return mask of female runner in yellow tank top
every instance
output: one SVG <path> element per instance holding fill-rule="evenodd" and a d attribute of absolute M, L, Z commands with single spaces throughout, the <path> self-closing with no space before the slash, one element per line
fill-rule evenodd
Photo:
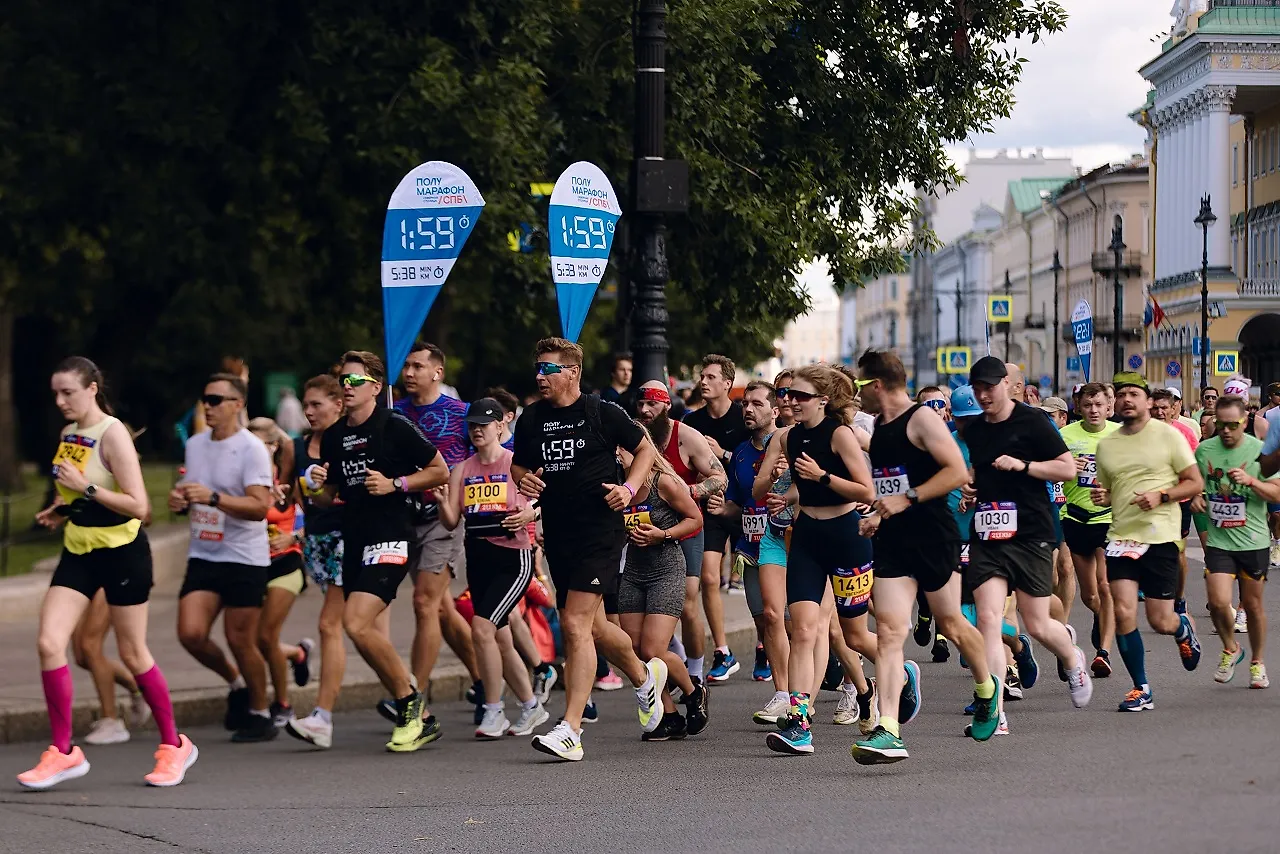
<path fill-rule="evenodd" d="M 140 522 L 150 510 L 136 449 L 126 426 L 113 416 L 105 398 L 103 376 L 93 361 L 75 356 L 59 364 L 50 381 L 56 404 L 67 422 L 52 464 L 58 490 L 54 503 L 36 516 L 39 523 L 52 529 L 64 525 L 64 549 L 42 606 L 38 642 L 42 681 L 52 732 L 52 742 L 34 768 L 17 776 L 20 784 L 27 789 L 45 789 L 88 773 L 90 766 L 81 749 L 71 745 L 72 681 L 67 659 L 67 647 L 75 627 L 99 589 L 104 589 L 122 660 L 132 673 L 154 716 L 161 736 L 154 771 L 144 778 L 152 786 L 177 786 L 199 754 L 194 744 L 177 732 L 167 683 L 146 645 L 147 606 L 152 580 L 151 553 Z"/>

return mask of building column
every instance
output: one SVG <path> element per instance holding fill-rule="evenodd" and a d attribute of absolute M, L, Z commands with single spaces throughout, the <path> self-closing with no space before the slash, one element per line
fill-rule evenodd
<path fill-rule="evenodd" d="M 1165 194 L 1163 186 L 1168 126 L 1163 109 L 1151 112 L 1152 131 L 1155 139 L 1154 154 L 1151 174 L 1155 184 L 1155 214 L 1156 218 L 1154 236 L 1152 281 L 1157 281 L 1165 275 L 1164 250 L 1165 245 L 1164 232 L 1165 223 L 1163 215 Z"/>
<path fill-rule="evenodd" d="M 1186 186 L 1186 135 L 1185 118 L 1180 105 L 1175 105 L 1171 130 L 1172 154 L 1170 168 L 1166 176 L 1167 187 L 1169 191 L 1168 209 L 1166 213 L 1166 237 L 1169 243 L 1168 260 L 1169 264 L 1168 275 L 1177 275 L 1183 271 L 1183 241 L 1179 240 L 1178 219 L 1181 214 Z"/>
<path fill-rule="evenodd" d="M 1210 266 L 1229 267 L 1231 262 L 1230 161 L 1231 157 L 1229 119 L 1231 107 L 1235 94 L 1235 87 L 1225 86 L 1210 86 L 1205 89 L 1206 108 L 1208 112 L 1206 129 L 1209 152 L 1207 189 L 1218 221 L 1210 228 L 1208 254 Z"/>
<path fill-rule="evenodd" d="M 1182 249 L 1181 267 L 1180 272 L 1186 272 L 1198 266 L 1196 246 L 1188 237 L 1193 226 L 1192 222 L 1198 209 L 1200 153 L 1199 148 L 1198 113 L 1191 99 L 1184 99 L 1187 112 L 1185 130 L 1187 141 L 1187 154 L 1184 173 L 1182 205 L 1175 219 L 1176 232 L 1184 239 L 1178 241 Z"/>

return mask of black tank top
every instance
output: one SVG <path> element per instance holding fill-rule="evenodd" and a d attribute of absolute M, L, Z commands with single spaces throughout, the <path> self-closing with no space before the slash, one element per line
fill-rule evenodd
<path fill-rule="evenodd" d="M 851 480 L 851 475 L 842 459 L 832 448 L 832 439 L 835 432 L 841 425 L 828 415 L 817 427 L 809 428 L 798 422 L 788 433 L 786 451 L 791 467 L 792 480 L 797 486 L 800 505 L 812 507 L 836 506 L 848 504 L 850 500 L 836 493 L 832 488 L 817 481 L 801 478 L 795 468 L 795 460 L 802 454 L 806 454 L 825 472 L 835 477 Z"/>
<path fill-rule="evenodd" d="M 905 493 L 908 488 L 917 488 L 937 474 L 942 469 L 930 452 L 917 447 L 908 437 L 908 423 L 923 404 L 916 404 L 892 421 L 882 422 L 878 416 L 869 449 L 872 469 L 873 490 L 877 498 L 888 495 Z M 941 537 L 950 541 L 959 540 L 958 529 L 944 497 L 910 506 L 904 511 L 881 521 L 876 538 L 921 537 Z"/>

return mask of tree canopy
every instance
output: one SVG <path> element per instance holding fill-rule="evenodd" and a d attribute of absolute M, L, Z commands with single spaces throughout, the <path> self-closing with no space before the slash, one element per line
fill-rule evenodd
<path fill-rule="evenodd" d="M 382 350 L 378 262 L 385 202 L 401 175 L 425 159 L 449 160 L 469 171 L 488 204 L 423 333 L 450 353 L 450 378 L 466 395 L 498 382 L 527 391 L 531 344 L 559 330 L 544 239 L 529 254 L 510 251 L 508 234 L 546 218 L 545 202 L 530 196 L 529 183 L 553 180 L 572 160 L 593 160 L 609 175 L 626 203 L 635 99 L 631 2 L 390 0 L 158 5 L 11 0 L 0 26 L 0 198 L 0 347 L 12 353 L 25 451 L 43 455 L 56 414 L 48 404 L 46 373 L 64 354 L 81 353 L 100 362 L 128 418 L 164 434 L 223 355 L 243 355 L 255 369 L 319 373 L 349 346 Z M 671 365 L 688 364 L 710 349 L 750 364 L 765 355 L 785 322 L 806 309 L 794 275 L 811 258 L 826 256 L 837 283 L 854 282 L 902 262 L 894 244 L 908 229 L 915 209 L 910 188 L 956 181 L 943 149 L 1008 114 L 1021 60 L 1008 45 L 1014 37 L 1038 37 L 1064 26 L 1062 7 L 1042 0 L 671 0 L 668 14 L 667 154 L 690 163 L 689 214 L 669 219 Z M 582 340 L 592 359 L 613 348 L 616 302 L 597 300 Z M 613 261 L 626 263 L 620 240 Z"/>

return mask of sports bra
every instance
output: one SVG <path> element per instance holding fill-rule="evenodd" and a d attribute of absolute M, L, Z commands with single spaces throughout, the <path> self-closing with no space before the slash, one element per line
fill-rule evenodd
<path fill-rule="evenodd" d="M 801 478 L 795 468 L 795 460 L 802 454 L 806 454 L 825 472 L 835 477 L 851 480 L 851 475 L 842 458 L 832 449 L 832 440 L 836 430 L 843 426 L 835 419 L 828 416 L 814 428 L 808 428 L 800 423 L 795 424 L 787 435 L 786 451 L 793 482 L 797 487 L 800 506 L 814 507 L 837 506 L 851 503 L 849 499 L 835 492 L 832 488 L 817 481 Z"/>

